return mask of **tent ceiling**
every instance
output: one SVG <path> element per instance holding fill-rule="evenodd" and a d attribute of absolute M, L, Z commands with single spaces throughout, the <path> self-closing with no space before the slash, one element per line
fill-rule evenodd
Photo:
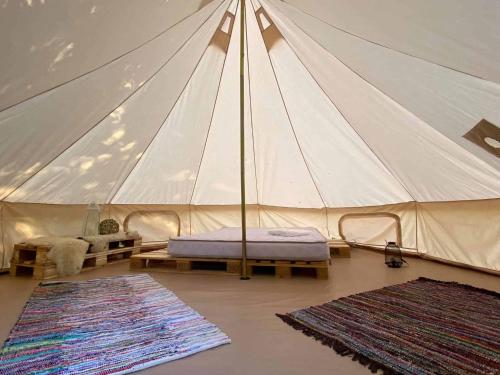
<path fill-rule="evenodd" d="M 498 69 L 500 37 L 500 4 L 486 1 L 480 10 L 474 0 L 460 0 L 461 7 L 452 6 L 449 1 L 389 1 L 375 7 L 369 1 L 323 0 L 303 1 L 247 0 L 246 113 L 247 202 L 253 204 L 303 208 L 368 206 L 410 201 L 440 201 L 486 199 L 500 197 L 500 159 L 464 137 L 483 118 L 500 127 L 500 73 Z M 52 2 L 32 1 L 15 5 L 9 1 L 0 14 L 0 48 L 8 53 L 0 61 L 0 199 L 12 202 L 157 204 L 230 205 L 239 203 L 239 29 L 239 0 L 189 1 L 176 0 L 136 4 L 111 1 Z"/>
<path fill-rule="evenodd" d="M 383 2 L 364 0 L 284 0 L 283 3 L 289 4 L 303 13 L 317 19 L 316 25 L 326 24 L 370 42 L 440 66 L 500 84 L 500 24 L 500 6 L 497 1 L 483 0 L 384 0 Z"/>
<path fill-rule="evenodd" d="M 0 48 L 2 55 L 0 62 L 0 110 L 26 100 L 46 91 L 94 71 L 160 37 L 184 19 L 196 14 L 202 2 L 198 0 L 170 1 L 158 0 L 147 0 L 126 4 L 119 0 L 93 0 L 71 1 L 64 4 L 58 1 L 42 0 L 22 0 L 20 1 L 3 1 L 0 10 Z M 197 26 L 191 25 L 191 32 Z M 210 5 L 211 1 L 204 1 Z"/>

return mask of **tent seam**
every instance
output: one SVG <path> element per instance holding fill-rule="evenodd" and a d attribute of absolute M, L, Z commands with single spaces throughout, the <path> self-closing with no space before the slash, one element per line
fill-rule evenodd
<path fill-rule="evenodd" d="M 31 100 L 39 96 L 47 93 L 60 87 L 70 83 L 77 80 L 111 64 L 128 55 L 136 51 L 158 38 L 172 29 L 187 19 L 191 17 L 202 10 L 204 8 L 201 8 L 187 15 L 175 23 L 171 26 L 143 42 L 135 47 L 108 61 L 94 68 L 71 79 L 63 82 L 47 89 L 39 93 L 19 101 L 20 102 L 15 103 L 4 108 L 0 109 L 0 113 L 11 108 Z M 226 0 L 221 0 L 221 5 L 224 1 Z M 219 4 L 216 9 L 220 6 Z M 209 16 L 207 19 L 211 17 Z"/>
<path fill-rule="evenodd" d="M 146 86 L 146 84 L 153 80 L 156 75 L 177 55 L 209 19 L 212 17 L 219 8 L 226 0 L 223 0 L 206 19 L 182 44 L 172 56 L 157 70 L 141 85 L 116 106 L 113 107 L 111 111 L 107 112 L 102 118 L 86 131 L 77 139 L 56 155 L 37 171 L 21 183 L 1 199 L 1 201 L 7 201 L 8 198 L 28 182 L 72 147 L 96 128 L 112 113 L 119 107 L 121 106 L 133 96 Z"/>
<path fill-rule="evenodd" d="M 217 90 L 214 102 L 212 109 L 211 114 L 209 125 L 205 139 L 202 152 L 198 166 L 196 175 L 192 190 L 188 204 L 191 205 L 193 199 L 197 184 L 198 179 L 203 162 L 208 141 L 213 122 L 215 111 L 219 97 L 219 94 L 223 75 L 226 68 L 226 63 L 228 51 L 226 51 L 224 58 L 220 75 L 218 82 Z M 234 26 L 232 31 L 231 29 L 231 39 L 233 35 Z M 238 0 L 237 6 L 237 10 L 240 0 Z"/>
<path fill-rule="evenodd" d="M 467 72 L 444 65 L 438 63 L 410 53 L 397 49 L 392 48 L 383 44 L 365 38 L 361 36 L 331 24 L 318 17 L 303 10 L 289 3 L 285 0 L 280 0 L 289 6 L 308 16 L 309 16 L 326 25 L 332 28 L 349 35 L 367 42 L 389 50 L 423 61 L 428 63 L 434 65 L 447 69 L 472 77 L 488 82 L 495 82 L 477 75 L 472 74 Z M 310 36 L 316 43 L 320 44 L 315 39 Z M 299 28 L 301 27 L 297 25 Z"/>
<path fill-rule="evenodd" d="M 397 174 L 389 168 L 368 143 L 352 125 L 348 120 L 344 113 L 340 109 L 329 95 L 325 91 L 311 72 L 298 55 L 295 49 L 284 36 L 283 39 L 291 49 L 294 53 L 297 58 L 317 85 L 328 99 L 341 115 L 350 127 L 358 136 L 368 148 L 371 152 L 379 161 L 386 170 L 401 186 L 414 201 L 416 201 L 415 197 L 413 196 L 403 182 L 402 182 Z M 310 37 L 308 34 L 292 21 L 291 22 L 295 25 L 303 32 Z M 324 47 L 320 44 L 314 41 L 319 45 L 324 49 Z M 348 66 L 345 67 L 352 71 Z M 283 13 L 279 9 L 278 12 Z M 339 60 L 344 66 L 345 64 Z M 331 55 L 327 50 L 326 52 Z M 367 80 L 366 82 L 371 85 Z M 352 72 L 357 75 L 354 71 Z M 336 59 L 338 57 L 334 56 Z M 359 78 L 363 79 L 362 77 Z M 376 88 L 375 86 L 372 87 Z"/>
<path fill-rule="evenodd" d="M 2 253 L 2 257 L 0 269 L 3 269 L 5 266 L 5 257 L 6 253 L 5 238 L 5 224 L 4 226 L 5 221 L 4 214 L 5 208 L 5 204 L 2 202 L 0 202 L 0 229 L 1 233 Z"/>
<path fill-rule="evenodd" d="M 418 202 L 414 202 L 415 218 L 415 247 L 417 251 L 417 253 L 419 253 L 418 244 Z"/>
<path fill-rule="evenodd" d="M 274 66 L 270 57 L 269 52 L 267 54 L 269 58 L 270 63 L 277 86 L 280 94 L 281 100 L 284 106 L 285 111 L 296 143 L 311 180 L 323 204 L 324 208 L 328 206 L 325 200 L 322 195 L 317 183 L 314 178 L 301 146 L 290 116 L 287 105 L 283 96 L 282 92 L 275 70 Z M 330 238 L 330 235 L 328 221 L 328 216 L 326 216 L 326 225 L 328 234 Z"/>
<path fill-rule="evenodd" d="M 161 124 L 150 140 L 150 141 L 144 149 L 140 157 L 136 161 L 133 167 L 132 167 L 127 175 L 120 184 L 120 185 L 108 200 L 108 203 L 112 203 L 113 200 L 120 191 L 130 176 L 137 167 L 139 163 L 148 150 L 149 148 L 165 125 L 165 124 L 185 91 L 195 73 L 198 70 L 200 63 L 205 55 L 210 45 L 210 41 L 203 51 L 194 68 L 181 91 L 177 97 L 175 102 L 164 118 Z M 114 189 L 118 183 L 118 181 L 113 188 Z M 212 14 L 207 20 L 213 16 Z M 228 5 L 229 7 L 230 2 L 229 0 Z M 219 7 L 215 8 L 218 9 Z"/>
<path fill-rule="evenodd" d="M 276 84 L 278 86 L 278 90 L 280 94 L 281 100 L 285 109 L 286 115 L 296 143 L 305 166 L 313 184 L 319 197 L 323 203 L 323 209 L 328 207 L 325 200 L 322 195 L 317 183 L 312 174 L 311 169 L 307 161 L 299 141 L 297 134 L 293 125 L 292 120 L 288 111 L 288 107 L 283 96 L 278 80 L 274 66 L 268 51 L 269 62 L 270 62 Z M 330 231 L 328 221 L 328 212 L 326 209 L 326 228 L 329 238 L 330 236 Z"/>
<path fill-rule="evenodd" d="M 290 116 L 287 105 L 283 96 L 281 88 L 276 73 L 273 63 L 268 50 L 266 50 L 270 65 L 272 69 L 274 77 L 280 96 L 282 102 L 287 116 L 290 127 L 294 136 L 295 141 L 306 168 L 308 172 L 310 178 L 317 192 L 319 197 L 323 204 L 324 208 L 328 207 L 327 206 L 326 202 L 322 195 L 317 183 L 314 178 L 301 146 Z M 330 236 L 328 221 L 328 216 L 326 216 L 326 227 L 329 238 Z M 254 13 L 255 15 L 255 8 Z"/>
<path fill-rule="evenodd" d="M 367 83 L 371 87 L 375 89 L 376 91 L 389 99 L 405 111 L 422 122 L 427 127 L 441 136 L 450 141 L 468 154 L 472 158 L 474 158 L 477 162 L 486 164 L 489 168 L 493 169 L 497 172 L 497 168 L 492 165 L 488 162 L 477 156 L 463 146 L 433 127 L 412 111 L 408 109 L 392 96 L 388 94 L 384 91 L 380 89 L 374 84 L 369 81 L 369 80 L 352 68 L 340 58 L 332 53 L 320 43 L 313 38 L 312 36 L 293 20 L 289 20 L 292 23 L 306 35 L 315 43 L 323 49 L 326 53 L 334 58 L 363 81 Z M 283 14 L 279 9 L 277 11 Z M 410 194 L 415 201 L 416 201 L 411 194 Z"/>
<path fill-rule="evenodd" d="M 251 84 L 251 76 L 249 67 L 250 65 L 249 53 L 248 42 L 248 27 L 245 28 L 246 42 L 246 52 L 247 67 L 249 99 L 250 119 L 250 124 L 252 135 L 252 145 L 254 166 L 255 180 L 257 214 L 258 216 L 258 224 L 259 228 L 261 227 L 260 206 L 260 201 L 258 185 L 257 164 L 256 160 L 255 143 L 255 139 L 253 119 L 252 97 Z M 245 27 L 247 24 L 247 17 L 245 17 Z M 253 1 L 252 6 L 253 8 Z"/>

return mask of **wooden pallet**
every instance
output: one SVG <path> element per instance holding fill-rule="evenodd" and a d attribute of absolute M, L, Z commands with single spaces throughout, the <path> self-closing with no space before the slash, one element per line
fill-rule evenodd
<path fill-rule="evenodd" d="M 103 240 L 107 241 L 103 249 L 102 250 L 107 252 L 121 249 L 139 247 L 139 249 L 142 245 L 142 238 L 135 236 L 127 236 L 123 238 L 119 239 L 110 239 L 105 236 L 93 236 L 91 237 L 84 237 L 83 239 L 90 243 L 89 252 L 92 253 L 93 248 L 95 244 L 93 240 L 96 238 L 103 238 Z"/>
<path fill-rule="evenodd" d="M 34 279 L 41 280 L 54 278 L 58 276 L 58 275 L 55 263 L 50 263 L 42 265 L 37 265 L 33 263 L 27 263 L 29 262 L 21 263 L 17 263 L 12 260 L 10 270 L 10 276 L 31 275 Z"/>
<path fill-rule="evenodd" d="M 10 269 L 10 275 L 14 276 L 30 274 L 36 279 L 47 279 L 57 277 L 56 265 L 48 260 L 47 255 L 51 248 L 50 246 L 37 246 L 29 244 L 21 243 L 14 245 L 14 251 Z"/>
<path fill-rule="evenodd" d="M 168 254 L 168 250 L 157 250 L 151 252 L 133 255 L 130 260 L 130 268 L 133 270 L 150 270 L 158 266 L 169 266 L 181 272 L 192 271 L 197 265 L 205 263 L 224 263 L 226 272 L 232 274 L 240 274 L 241 266 L 241 259 L 217 258 L 194 258 L 174 257 Z M 251 275 L 255 267 L 274 267 L 276 277 L 281 278 L 291 277 L 292 273 L 292 268 L 310 268 L 316 270 L 316 277 L 320 279 L 328 279 L 328 261 L 290 261 L 268 260 L 247 260 L 247 273 Z"/>
<path fill-rule="evenodd" d="M 141 247 L 137 246 L 138 247 L 127 247 L 115 249 L 94 253 L 86 253 L 82 271 L 91 269 L 122 260 L 128 259 L 133 255 L 140 253 Z"/>
<path fill-rule="evenodd" d="M 142 238 L 137 236 L 131 236 L 127 235 L 126 237 L 118 240 L 110 240 L 108 241 L 104 251 L 93 253 L 88 253 L 84 262 L 83 270 L 90 268 L 98 267 L 118 261 L 128 259 L 133 255 L 141 253 L 142 243 Z"/>
<path fill-rule="evenodd" d="M 328 246 L 330 250 L 330 253 L 331 257 L 342 258 L 350 258 L 351 256 L 351 250 L 349 245 L 346 241 L 342 240 L 331 240 L 329 241 L 328 242 Z"/>
<path fill-rule="evenodd" d="M 314 269 L 317 279 L 328 279 L 329 275 L 329 260 L 321 261 L 297 261 L 275 260 L 247 260 L 247 274 L 251 276 L 255 267 L 274 267 L 275 271 L 275 276 L 279 278 L 290 278 L 292 275 L 292 269 L 305 268 Z"/>
<path fill-rule="evenodd" d="M 151 269 L 158 265 L 163 266 L 169 266 L 181 272 L 190 271 L 197 268 L 200 264 L 207 263 L 225 263 L 225 272 L 232 274 L 239 274 L 241 267 L 241 260 L 237 259 L 204 258 L 187 258 L 173 257 L 168 254 L 168 250 L 157 250 L 132 256 L 130 262 L 130 269 Z"/>
<path fill-rule="evenodd" d="M 32 275 L 34 279 L 41 280 L 54 278 L 58 276 L 56 265 L 48 259 L 48 253 L 52 246 L 36 246 L 25 243 L 21 243 L 14 246 L 14 251 L 10 269 L 10 275 L 14 276 L 25 275 Z M 135 254 L 139 254 L 141 248 L 140 241 L 134 240 L 132 242 L 120 243 L 124 241 L 114 241 L 118 243 L 109 243 L 106 251 L 94 253 L 86 253 L 84 261 L 82 271 L 90 270 L 110 263 L 129 258 Z M 127 244 L 138 245 L 126 247 Z"/>

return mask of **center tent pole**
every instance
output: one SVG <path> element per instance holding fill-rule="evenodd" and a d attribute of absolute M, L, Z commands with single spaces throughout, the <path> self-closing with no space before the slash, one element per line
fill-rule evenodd
<path fill-rule="evenodd" d="M 247 248 L 246 225 L 246 210 L 245 187 L 245 139 L 244 116 L 245 109 L 244 106 L 244 82 L 245 34 L 245 0 L 241 0 L 240 17 L 240 171 L 241 193 L 241 207 L 242 243 L 241 280 L 248 280 L 249 278 L 247 274 Z"/>

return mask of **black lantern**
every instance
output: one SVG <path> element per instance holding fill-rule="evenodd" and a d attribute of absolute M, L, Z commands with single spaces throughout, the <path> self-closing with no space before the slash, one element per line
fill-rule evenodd
<path fill-rule="evenodd" d="M 388 267 L 393 268 L 400 268 L 404 262 L 406 263 L 403 259 L 402 257 L 402 253 L 398 245 L 394 242 L 389 242 L 386 244 L 385 251 L 385 263 Z"/>

